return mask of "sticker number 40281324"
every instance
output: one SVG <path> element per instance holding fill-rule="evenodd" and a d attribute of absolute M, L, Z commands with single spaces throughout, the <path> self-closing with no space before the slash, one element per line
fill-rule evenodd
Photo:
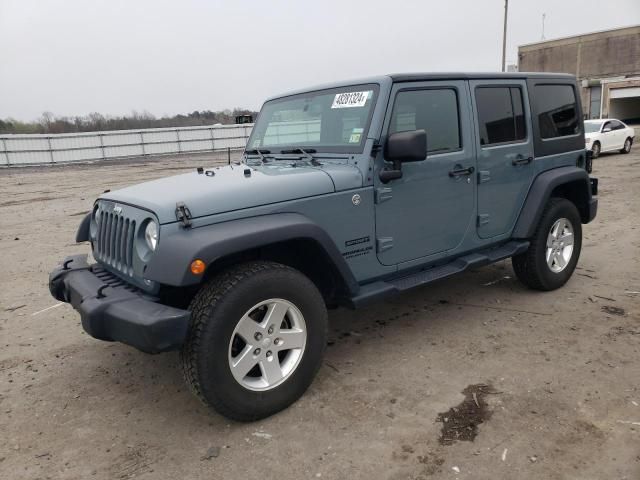
<path fill-rule="evenodd" d="M 359 107 L 363 107 L 372 92 L 370 91 L 361 91 L 357 92 L 339 93 L 335 95 L 331 108 L 342 108 Z"/>

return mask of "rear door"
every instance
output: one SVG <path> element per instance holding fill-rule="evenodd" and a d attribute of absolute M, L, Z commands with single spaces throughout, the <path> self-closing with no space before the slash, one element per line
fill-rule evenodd
<path fill-rule="evenodd" d="M 486 239 L 499 236 L 508 233 L 512 228 L 529 189 L 534 174 L 533 157 L 533 141 L 526 84 L 524 80 L 476 80 L 470 82 L 477 132 L 476 138 L 477 146 L 478 180 L 477 201 L 478 207 L 477 230 L 479 237 Z"/>

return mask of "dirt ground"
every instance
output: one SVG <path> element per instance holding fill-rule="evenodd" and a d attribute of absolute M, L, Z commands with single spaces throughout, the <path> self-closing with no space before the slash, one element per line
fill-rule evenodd
<path fill-rule="evenodd" d="M 0 479 L 123 479 L 127 478 L 288 479 L 640 479 L 640 148 L 638 144 L 631 155 L 605 155 L 595 161 L 595 175 L 600 178 L 599 217 L 585 228 L 583 249 L 577 272 L 564 288 L 547 294 L 528 290 L 516 281 L 509 261 L 480 269 L 357 311 L 330 311 L 331 335 L 325 362 L 311 388 L 295 405 L 274 417 L 252 424 L 232 423 L 202 406 L 185 388 L 175 352 L 152 357 L 120 344 L 96 341 L 83 332 L 77 314 L 66 304 L 58 305 L 47 290 L 48 272 L 66 255 L 89 250 L 73 243 L 77 225 L 100 192 L 212 163 L 211 155 L 189 159 L 170 157 L 96 165 L 0 171 L 0 425 Z M 469 435 L 451 434 L 467 411 Z M 453 419 L 445 439 L 440 436 L 450 414 Z"/>

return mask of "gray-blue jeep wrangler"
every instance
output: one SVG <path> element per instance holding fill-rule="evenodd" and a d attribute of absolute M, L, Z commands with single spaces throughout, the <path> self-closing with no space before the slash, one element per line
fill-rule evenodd
<path fill-rule="evenodd" d="M 263 418 L 286 407 L 303 395 L 320 366 L 327 341 L 327 309 L 341 305 L 355 307 L 473 268 L 511 257 L 516 276 L 531 288 L 546 291 L 561 287 L 572 275 L 581 252 L 582 226 L 596 217 L 597 180 L 588 176 L 591 160 L 586 151 L 581 107 L 575 78 L 566 74 L 400 74 L 332 84 L 275 97 L 265 102 L 245 149 L 242 163 L 207 168 L 102 194 L 80 226 L 76 240 L 91 243 L 93 264 L 81 255 L 66 258 L 50 275 L 50 291 L 56 299 L 71 303 L 80 314 L 84 330 L 97 339 L 121 342 L 150 353 L 179 349 L 186 382 L 203 402 L 229 418 L 245 421 Z"/>

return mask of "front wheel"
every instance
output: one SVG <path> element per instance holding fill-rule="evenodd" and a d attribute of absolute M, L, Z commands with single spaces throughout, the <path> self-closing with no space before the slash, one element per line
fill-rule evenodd
<path fill-rule="evenodd" d="M 594 158 L 594 159 L 599 157 L 601 152 L 601 147 L 600 143 L 596 141 L 596 142 L 593 143 L 592 148 L 592 158 Z"/>
<path fill-rule="evenodd" d="M 326 307 L 322 296 L 314 284 L 300 272 L 287 266 L 272 262 L 251 262 L 233 267 L 205 284 L 191 303 L 192 316 L 189 334 L 181 354 L 184 377 L 191 389 L 204 403 L 230 419 L 241 421 L 252 421 L 267 417 L 287 407 L 301 396 L 311 383 L 320 366 L 326 345 L 328 324 Z"/>
<path fill-rule="evenodd" d="M 512 262 L 515 273 L 519 280 L 531 288 L 544 291 L 554 290 L 562 286 L 568 281 L 576 267 L 581 250 L 582 233 L 580 215 L 575 205 L 569 200 L 562 198 L 552 198 L 548 203 L 539 222 L 537 229 L 530 241 L 530 248 L 524 253 L 513 257 Z"/>

